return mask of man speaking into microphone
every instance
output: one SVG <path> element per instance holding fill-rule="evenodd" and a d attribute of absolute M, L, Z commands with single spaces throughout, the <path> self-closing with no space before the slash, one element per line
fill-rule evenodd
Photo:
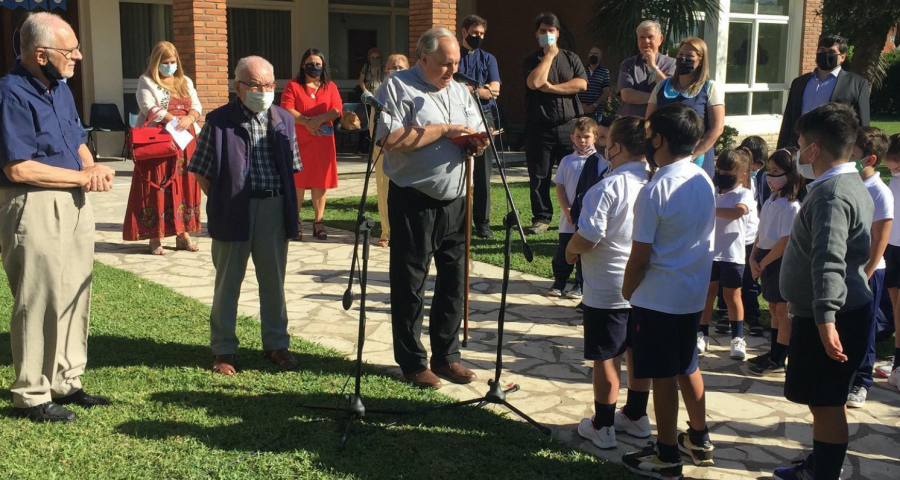
<path fill-rule="evenodd" d="M 395 359 L 407 381 L 421 388 L 441 388 L 439 375 L 454 383 L 465 384 L 474 380 L 475 374 L 460 364 L 459 329 L 463 314 L 466 204 L 465 199 L 466 176 L 464 163 L 468 154 L 481 154 L 490 142 L 486 138 L 472 137 L 459 146 L 451 138 L 485 132 L 478 106 L 465 86 L 452 80 L 460 61 L 460 47 L 452 32 L 441 27 L 426 31 L 418 41 L 416 51 L 418 62 L 413 68 L 391 74 L 378 91 L 377 99 L 387 110 L 379 116 L 375 139 L 385 151 L 384 172 L 390 180 L 388 207 L 391 229 L 390 270 L 390 298 Z M 435 262 L 437 276 L 430 314 L 429 333 L 432 352 L 431 369 L 428 368 L 427 353 L 420 339 L 423 321 L 425 283 L 432 258 Z"/>

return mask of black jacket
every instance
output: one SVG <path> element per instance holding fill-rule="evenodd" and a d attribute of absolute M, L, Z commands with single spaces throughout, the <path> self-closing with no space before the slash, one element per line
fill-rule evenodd
<path fill-rule="evenodd" d="M 870 87 L 868 81 L 856 74 L 843 69 L 839 73 L 830 101 L 836 103 L 841 103 L 853 107 L 862 126 L 868 126 L 870 122 Z M 777 144 L 777 148 L 785 148 L 791 146 L 798 147 L 798 137 L 795 131 L 795 124 L 802 115 L 802 99 L 804 91 L 814 72 L 811 72 L 798 77 L 792 82 Z"/>

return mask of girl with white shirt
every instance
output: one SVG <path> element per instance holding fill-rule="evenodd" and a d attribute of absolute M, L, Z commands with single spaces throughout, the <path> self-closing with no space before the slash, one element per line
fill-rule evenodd
<path fill-rule="evenodd" d="M 638 117 L 623 117 L 611 124 L 607 145 L 611 171 L 604 179 L 590 188 L 584 196 L 582 213 L 577 220 L 579 228 L 568 243 L 565 254 L 567 262 L 573 264 L 581 259 L 584 271 L 584 319 L 585 359 L 594 361 L 593 380 L 595 416 L 581 420 L 578 433 L 602 449 L 616 448 L 616 430 L 644 439 L 652 435 L 646 410 L 651 383 L 649 379 L 634 379 L 631 350 L 626 345 L 631 306 L 622 296 L 625 267 L 631 252 L 634 205 L 638 194 L 649 180 L 649 169 L 644 157 L 644 120 Z M 620 363 L 624 354 L 628 365 L 628 395 L 625 407 L 617 412 L 615 408 L 619 391 Z"/>
<path fill-rule="evenodd" d="M 781 267 L 781 260 L 789 238 L 794 220 L 800 210 L 800 202 L 806 191 L 805 180 L 799 172 L 793 158 L 793 149 L 780 149 L 773 153 L 768 160 L 767 183 L 773 193 L 765 203 L 760 214 L 760 221 L 757 238 L 752 251 L 750 263 L 754 278 L 761 278 L 763 298 L 768 302 L 771 315 L 771 343 L 770 352 L 750 360 L 749 372 L 758 376 L 766 376 L 774 374 L 783 374 L 791 332 L 791 321 L 788 316 L 788 304 L 781 295 L 779 279 Z"/>
<path fill-rule="evenodd" d="M 746 344 L 743 337 L 743 318 L 744 312 L 741 294 L 746 253 L 745 244 L 745 236 L 750 215 L 750 209 L 756 206 L 752 193 L 747 187 L 749 183 L 749 166 L 753 157 L 748 149 L 727 149 L 720 154 L 716 161 L 714 182 L 717 186 L 714 258 L 706 304 L 701 319 L 700 330 L 697 335 L 698 353 L 704 353 L 709 347 L 709 326 L 711 322 L 714 302 L 721 284 L 728 309 L 731 334 L 731 359 L 742 360 L 746 357 Z"/>

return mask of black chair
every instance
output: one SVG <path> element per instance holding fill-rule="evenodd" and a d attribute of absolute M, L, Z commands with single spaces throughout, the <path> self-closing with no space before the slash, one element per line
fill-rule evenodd
<path fill-rule="evenodd" d="M 109 103 L 93 103 L 91 106 L 90 125 L 87 126 L 92 129 L 89 132 L 89 148 L 97 155 L 96 133 L 101 132 L 121 132 L 127 134 L 128 128 L 124 123 L 118 109 L 117 105 Z M 122 152 L 121 156 L 125 157 L 125 142 L 123 142 Z"/>

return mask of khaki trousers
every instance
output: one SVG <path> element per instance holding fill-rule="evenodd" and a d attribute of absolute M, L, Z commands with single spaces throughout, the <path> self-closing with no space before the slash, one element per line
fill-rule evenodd
<path fill-rule="evenodd" d="M 211 252 L 216 271 L 215 288 L 210 320 L 211 330 L 211 348 L 213 355 L 223 355 L 236 353 L 239 342 L 235 332 L 238 303 L 248 261 L 251 256 L 255 265 L 259 293 L 262 342 L 264 350 L 271 351 L 289 347 L 290 338 L 287 332 L 287 316 L 284 292 L 284 281 L 286 270 L 288 243 L 284 226 L 283 207 L 284 200 L 281 196 L 268 199 L 250 199 L 250 211 L 249 222 L 250 240 L 242 242 L 226 242 L 213 240 Z"/>
<path fill-rule="evenodd" d="M 94 218 L 87 194 L 79 189 L 48 189 L 26 186 L 0 188 L 0 247 L 2 251 L 2 261 L 14 299 L 10 331 L 11 348 L 16 378 L 11 387 L 14 407 L 20 408 L 40 405 L 54 398 L 68 395 L 81 388 L 81 379 L 87 360 L 87 342 L 92 282 L 94 243 Z"/>
<path fill-rule="evenodd" d="M 388 195 L 390 180 L 384 173 L 384 167 L 385 155 L 381 152 L 381 157 L 376 165 L 374 174 L 376 182 L 377 198 L 378 209 L 382 232 L 381 235 L 381 240 L 390 241 L 390 224 L 388 216 Z M 373 158 L 377 158 L 382 149 L 375 145 L 373 154 Z"/>

